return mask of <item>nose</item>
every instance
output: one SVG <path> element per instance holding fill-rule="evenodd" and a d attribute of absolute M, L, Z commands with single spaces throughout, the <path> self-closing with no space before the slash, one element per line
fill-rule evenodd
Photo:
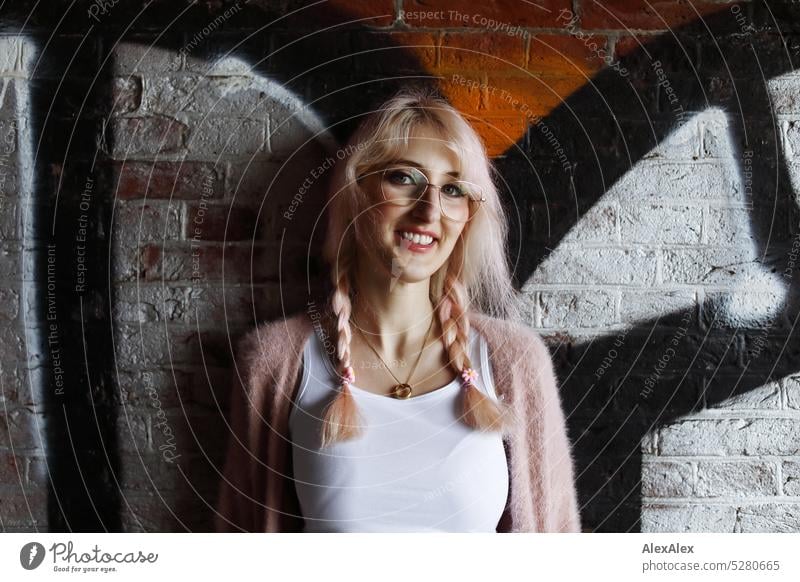
<path fill-rule="evenodd" d="M 414 215 L 428 222 L 433 222 L 439 219 L 441 210 L 439 197 L 438 186 L 427 184 L 423 192 L 415 203 L 412 211 Z"/>

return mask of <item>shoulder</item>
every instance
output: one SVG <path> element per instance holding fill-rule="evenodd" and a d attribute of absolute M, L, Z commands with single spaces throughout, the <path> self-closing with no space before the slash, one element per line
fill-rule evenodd
<path fill-rule="evenodd" d="M 306 339 L 313 329 L 313 320 L 306 311 L 294 315 L 262 323 L 248 332 L 238 341 L 236 352 L 237 361 L 248 370 L 261 370 L 269 368 L 291 359 L 292 354 L 299 355 L 302 351 Z"/>
<path fill-rule="evenodd" d="M 476 314 L 470 313 L 470 322 L 485 338 L 495 386 L 499 393 L 505 395 L 504 400 L 515 402 L 526 401 L 530 406 L 523 406 L 524 410 L 541 408 L 543 402 L 550 404 L 558 401 L 558 383 L 550 350 L 538 332 L 523 324 L 491 317 L 484 314 Z"/>
<path fill-rule="evenodd" d="M 502 352 L 506 358 L 520 363 L 533 361 L 534 364 L 551 363 L 549 349 L 539 333 L 532 328 L 520 323 L 501 319 L 477 312 L 470 312 L 470 324 L 478 330 L 485 339 L 490 352 Z"/>

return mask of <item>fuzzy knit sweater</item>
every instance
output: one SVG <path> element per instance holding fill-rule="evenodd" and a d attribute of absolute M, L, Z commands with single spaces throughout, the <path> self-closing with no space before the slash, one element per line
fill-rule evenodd
<path fill-rule="evenodd" d="M 289 413 L 299 386 L 303 349 L 317 326 L 307 313 L 263 324 L 243 338 L 238 352 L 230 403 L 230 437 L 214 520 L 216 530 L 222 532 L 301 532 L 304 526 L 292 475 L 292 459 L 288 428 Z M 497 532 L 581 532 L 574 475 L 574 464 L 550 353 L 540 336 L 530 328 L 470 310 L 469 324 L 483 334 L 487 343 L 492 372 L 498 396 L 512 411 L 510 427 L 503 432 L 503 440 L 509 471 L 509 492 L 507 504 L 497 527 Z"/>

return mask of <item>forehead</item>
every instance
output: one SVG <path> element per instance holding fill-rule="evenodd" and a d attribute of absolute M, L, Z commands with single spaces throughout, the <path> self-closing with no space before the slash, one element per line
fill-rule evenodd
<path fill-rule="evenodd" d="M 430 126 L 424 125 L 413 128 L 409 135 L 407 147 L 400 150 L 399 158 L 414 162 L 422 167 L 443 173 L 460 172 L 460 161 L 458 156 L 452 149 L 453 145 L 449 138 Z"/>

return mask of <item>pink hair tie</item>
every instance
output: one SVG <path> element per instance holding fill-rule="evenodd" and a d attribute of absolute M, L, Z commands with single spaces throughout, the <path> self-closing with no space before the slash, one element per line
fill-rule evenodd
<path fill-rule="evenodd" d="M 355 375 L 352 366 L 345 367 L 345 372 L 343 376 L 341 376 L 344 384 L 350 384 L 354 383 Z"/>
<path fill-rule="evenodd" d="M 461 373 L 462 379 L 465 384 L 474 384 L 478 377 L 478 373 L 472 368 L 465 368 Z"/>

